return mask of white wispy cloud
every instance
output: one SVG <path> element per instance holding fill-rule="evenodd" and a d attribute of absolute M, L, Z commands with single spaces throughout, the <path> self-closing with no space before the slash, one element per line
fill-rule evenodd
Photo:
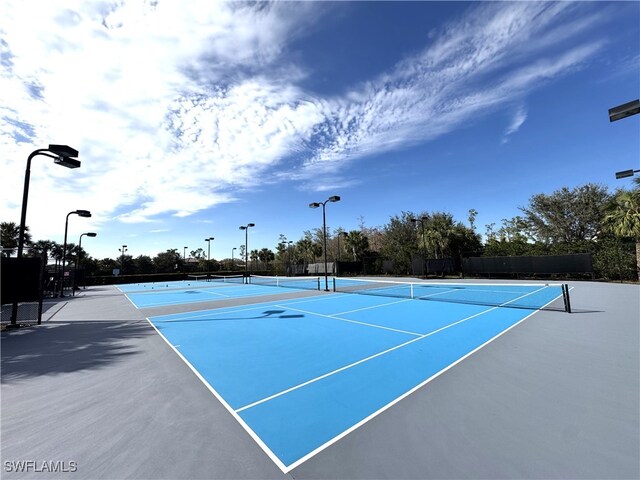
<path fill-rule="evenodd" d="M 575 6 L 569 3 L 513 2 L 484 4 L 471 10 L 463 19 L 446 26 L 422 52 L 399 63 L 394 70 L 357 88 L 342 98 L 331 100 L 325 108 L 326 119 L 314 131 L 323 144 L 306 163 L 300 178 L 316 178 L 320 175 L 340 172 L 348 161 L 430 140 L 462 126 L 482 115 L 521 99 L 553 78 L 572 72 L 602 48 L 603 41 L 591 40 L 569 43 L 558 53 L 558 42 L 567 40 L 568 32 L 578 34 L 597 21 L 596 17 L 569 19 L 575 12 Z M 550 51 L 551 44 L 557 49 Z"/>
<path fill-rule="evenodd" d="M 310 67 L 295 64 L 285 55 L 292 40 L 304 35 L 333 7 L 321 2 L 227 3 L 205 0 L 184 2 L 52 0 L 38 3 L 38 15 L 32 15 L 33 3 L 15 0 L 4 3 L 0 15 L 0 47 L 2 54 L 0 125 L 1 169 L 13 178 L 2 190 L 1 218 L 18 219 L 25 158 L 32 150 L 53 143 L 67 143 L 81 150 L 82 169 L 74 171 L 57 168 L 45 159 L 33 160 L 29 221 L 36 236 L 57 232 L 66 211 L 51 210 L 50 205 L 68 205 L 100 212 L 81 228 L 97 228 L 106 221 L 151 222 L 164 215 L 183 217 L 222 203 L 235 202 L 245 187 L 291 179 L 301 181 L 308 188 L 322 191 L 356 184 L 346 169 L 355 161 L 365 161 L 368 156 L 402 148 L 441 136 L 495 109 L 519 103 L 530 92 L 546 82 L 578 68 L 601 48 L 602 42 L 580 36 L 600 18 L 595 15 L 577 15 L 575 4 L 530 2 L 486 3 L 469 10 L 465 16 L 430 34 L 431 41 L 418 54 L 400 61 L 393 69 L 365 83 L 348 87 L 344 95 L 323 97 L 309 93 L 302 86 Z M 515 117 L 507 135 L 516 131 L 526 118 L 526 110 L 519 124 Z"/>
<path fill-rule="evenodd" d="M 528 112 L 524 106 L 520 106 L 514 113 L 511 122 L 505 131 L 503 138 L 501 143 L 507 143 L 509 135 L 516 133 L 524 123 L 526 121 Z"/>

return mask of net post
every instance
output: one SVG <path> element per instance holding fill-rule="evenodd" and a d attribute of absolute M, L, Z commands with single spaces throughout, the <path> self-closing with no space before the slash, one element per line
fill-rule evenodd
<path fill-rule="evenodd" d="M 410 298 L 412 299 L 416 298 L 414 296 L 414 284 L 412 283 L 410 283 Z"/>
<path fill-rule="evenodd" d="M 336 279 L 334 276 L 332 279 L 333 289 L 334 294 L 336 291 Z"/>
<path fill-rule="evenodd" d="M 563 291 L 563 295 L 565 306 L 565 311 L 568 313 L 572 313 L 571 310 L 571 305 L 570 301 L 569 288 L 568 284 L 563 284 L 562 287 Z"/>

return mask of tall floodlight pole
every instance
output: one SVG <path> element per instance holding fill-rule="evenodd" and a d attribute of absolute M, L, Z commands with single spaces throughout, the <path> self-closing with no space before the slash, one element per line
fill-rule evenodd
<path fill-rule="evenodd" d="M 184 246 L 183 249 L 183 273 L 187 272 L 186 271 L 187 264 L 186 263 L 186 251 L 188 247 L 186 246 Z"/>
<path fill-rule="evenodd" d="M 78 157 L 78 151 L 66 145 L 57 145 L 51 144 L 45 149 L 39 149 L 32 152 L 28 157 L 25 173 L 21 214 L 18 243 L 17 258 L 21 260 L 24 246 L 24 236 L 26 225 L 26 218 L 30 176 L 30 167 L 32 159 L 38 155 L 45 156 L 54 159 L 54 163 L 68 168 L 80 168 L 81 162 L 75 159 Z M 11 324 L 14 329 L 17 325 L 18 301 L 16 300 L 12 304 Z"/>
<path fill-rule="evenodd" d="M 62 267 L 61 278 L 60 292 L 59 296 L 64 298 L 64 279 L 66 259 L 66 250 L 68 227 L 68 220 L 70 215 L 75 214 L 81 217 L 87 218 L 91 217 L 91 213 L 86 210 L 77 210 L 70 212 L 66 215 L 65 226 L 63 249 Z"/>
<path fill-rule="evenodd" d="M 328 275 L 327 268 L 328 270 L 327 259 L 327 244 L 326 221 L 326 215 L 325 211 L 326 203 L 331 202 L 336 202 L 340 201 L 340 196 L 331 196 L 326 201 L 322 202 L 313 202 L 309 204 L 309 207 L 314 209 L 322 206 L 323 218 L 323 231 L 324 261 L 325 291 L 329 291 L 328 284 Z"/>
<path fill-rule="evenodd" d="M 126 251 L 128 251 L 128 249 L 127 245 L 122 245 L 122 248 L 118 250 L 121 252 L 121 274 L 125 273 L 124 272 L 124 256 Z"/>
<path fill-rule="evenodd" d="M 249 274 L 248 265 L 248 229 L 252 227 L 256 227 L 254 223 L 248 223 L 248 224 L 244 226 L 240 226 L 239 229 L 245 231 L 245 274 Z"/>
<path fill-rule="evenodd" d="M 235 266 L 234 253 L 236 249 L 237 251 L 237 247 L 233 247 L 232 250 L 232 271 L 235 270 Z"/>
<path fill-rule="evenodd" d="M 79 238 L 78 247 L 78 251 L 76 257 L 75 266 L 74 283 L 74 287 L 73 289 L 74 293 L 77 287 L 77 281 L 76 277 L 79 265 L 79 258 L 81 250 L 82 241 L 82 237 L 84 236 L 91 237 L 96 237 L 98 233 L 92 232 L 88 232 L 86 233 L 82 233 Z"/>
<path fill-rule="evenodd" d="M 205 240 L 208 244 L 208 248 L 207 265 L 207 277 L 209 277 L 210 265 L 210 249 L 211 241 L 214 240 L 214 237 L 210 237 L 205 239 Z"/>
<path fill-rule="evenodd" d="M 419 219 L 412 218 L 409 220 L 413 223 L 420 222 L 421 226 L 422 240 L 422 251 L 423 255 L 422 256 L 423 276 L 426 278 L 427 274 L 426 269 L 426 249 L 425 230 L 424 223 L 429 217 L 424 216 Z"/>
<path fill-rule="evenodd" d="M 608 110 L 610 122 L 614 122 L 640 113 L 640 98 L 632 101 L 612 108 Z M 640 173 L 640 170 L 629 169 L 615 173 L 616 179 L 631 177 L 636 173 Z"/>
<path fill-rule="evenodd" d="M 288 269 L 288 275 L 290 275 L 290 277 L 292 272 L 291 253 L 291 245 L 295 242 L 291 241 L 289 241 L 287 242 L 288 258 L 289 262 Z"/>

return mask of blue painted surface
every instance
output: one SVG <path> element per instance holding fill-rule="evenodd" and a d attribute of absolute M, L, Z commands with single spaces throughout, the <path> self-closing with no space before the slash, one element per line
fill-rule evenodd
<path fill-rule="evenodd" d="M 252 297 L 270 295 L 283 292 L 279 289 L 272 287 L 244 285 L 225 284 L 217 287 L 203 288 L 188 288 L 177 290 L 172 290 L 128 293 L 127 296 L 138 308 L 146 308 L 180 304 L 207 302 L 223 300 L 233 298 Z"/>
<path fill-rule="evenodd" d="M 416 300 L 401 301 L 373 296 L 336 294 L 320 297 L 157 317 L 150 319 L 162 333 L 185 357 L 239 415 L 281 461 L 288 466 L 333 439 L 527 316 L 532 310 Z M 543 290 L 539 295 L 548 295 L 551 301 L 557 292 Z"/>

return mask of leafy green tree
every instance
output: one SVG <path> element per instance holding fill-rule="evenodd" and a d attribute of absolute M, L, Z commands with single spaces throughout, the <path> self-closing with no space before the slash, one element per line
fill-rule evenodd
<path fill-rule="evenodd" d="M 475 221 L 477 217 L 478 212 L 474 209 L 469 209 L 468 214 L 468 219 L 471 231 L 475 231 Z"/>
<path fill-rule="evenodd" d="M 199 248 L 197 249 L 189 252 L 191 257 L 197 260 L 206 259 L 206 253 L 203 248 Z"/>
<path fill-rule="evenodd" d="M 170 273 L 175 271 L 180 268 L 181 262 L 181 257 L 177 250 L 178 249 L 169 249 L 164 252 L 157 254 L 153 259 L 153 264 L 157 272 L 162 273 Z"/>
<path fill-rule="evenodd" d="M 636 188 L 630 191 L 626 190 L 622 190 L 617 193 L 603 209 L 604 216 L 603 223 L 605 230 L 620 238 L 629 238 L 635 240 L 636 252 L 636 269 L 639 278 L 640 276 L 640 182 L 637 182 Z"/>
<path fill-rule="evenodd" d="M 155 273 L 156 267 L 151 257 L 146 255 L 140 255 L 133 260 L 133 269 L 136 274 L 148 274 Z"/>
<path fill-rule="evenodd" d="M 394 273 L 399 274 L 409 274 L 411 267 L 411 259 L 413 254 L 417 253 L 418 238 L 416 226 L 411 222 L 411 218 L 417 218 L 412 212 L 403 212 L 399 215 L 392 216 L 389 223 L 384 228 L 384 235 L 385 241 L 381 249 L 381 252 L 385 258 L 392 260 L 394 264 Z"/>
<path fill-rule="evenodd" d="M 103 258 L 97 262 L 97 274 L 101 276 L 108 276 L 112 275 L 113 270 L 117 268 L 121 268 L 121 264 L 119 259 L 117 262 L 113 259 L 109 258 Z"/>
<path fill-rule="evenodd" d="M 0 244 L 2 247 L 2 256 L 8 257 L 17 252 L 17 248 L 19 244 L 19 224 L 12 222 L 0 222 Z M 29 227 L 25 225 L 24 243 L 27 247 L 31 242 L 32 238 L 29 232 Z"/>
<path fill-rule="evenodd" d="M 561 243 L 569 244 L 580 241 L 594 239 L 600 230 L 602 217 L 602 209 L 610 201 L 611 197 L 606 188 L 595 184 L 588 184 L 571 189 L 564 187 L 550 194 L 539 194 L 532 196 L 527 207 L 521 207 L 521 211 L 525 214 L 524 220 L 529 236 L 535 240 L 546 244 Z"/>
<path fill-rule="evenodd" d="M 270 262 L 271 262 L 275 259 L 275 255 L 274 252 L 267 248 L 262 248 L 261 250 L 257 252 L 258 259 L 259 259 L 264 269 L 268 269 L 269 267 Z"/>

